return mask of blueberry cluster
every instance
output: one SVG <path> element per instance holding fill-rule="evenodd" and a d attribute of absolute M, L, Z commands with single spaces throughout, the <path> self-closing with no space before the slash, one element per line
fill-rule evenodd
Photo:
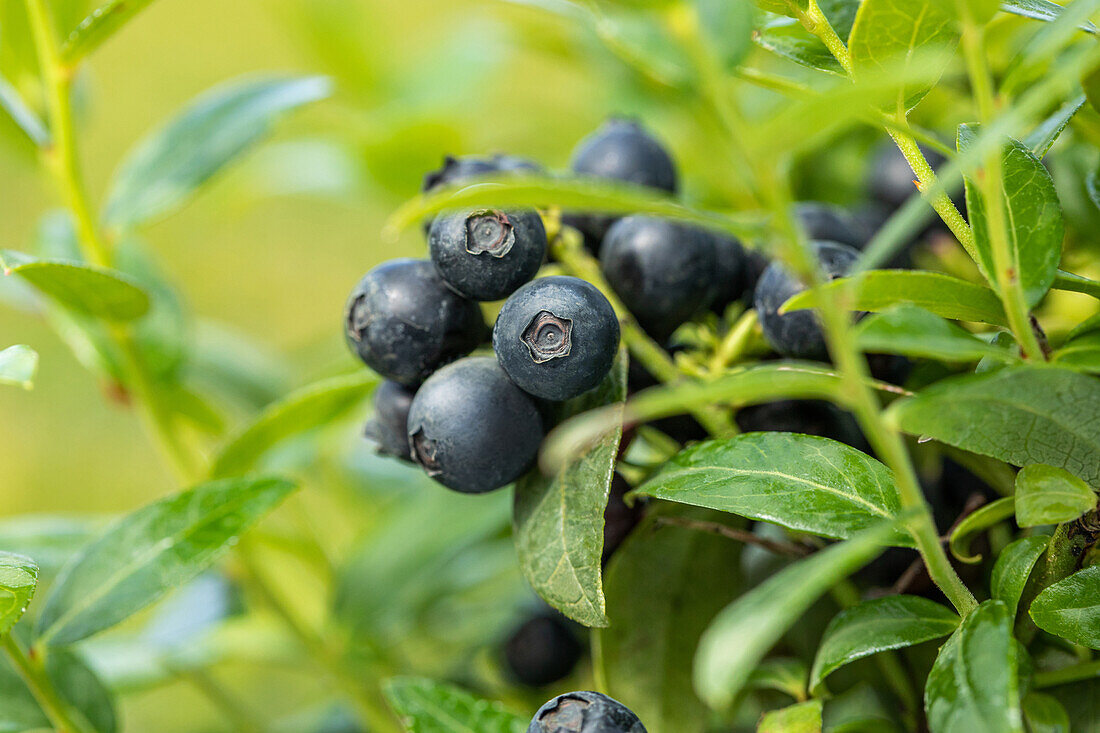
<path fill-rule="evenodd" d="M 375 393 L 375 414 L 365 431 L 382 453 L 416 462 L 439 483 L 463 493 L 484 493 L 511 483 L 532 467 L 546 429 L 547 403 L 571 399 L 598 385 L 609 372 L 619 345 L 619 321 L 610 303 L 594 286 L 578 278 L 557 276 L 533 280 L 547 257 L 547 236 L 541 215 L 533 209 L 483 209 L 442 212 L 426 227 L 430 259 L 395 259 L 370 270 L 353 290 L 346 306 L 345 329 L 348 345 L 361 360 L 387 380 Z M 490 158 L 446 158 L 443 167 L 425 178 L 425 190 L 486 175 L 519 170 L 539 170 L 533 163 L 507 155 Z M 505 300 L 490 335 L 479 302 Z M 469 356 L 490 339 L 495 356 Z"/>

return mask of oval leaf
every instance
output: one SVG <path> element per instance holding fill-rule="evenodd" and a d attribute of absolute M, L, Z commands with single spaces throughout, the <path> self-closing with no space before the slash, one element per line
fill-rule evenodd
<path fill-rule="evenodd" d="M 1077 572 L 1043 590 L 1030 606 L 1030 614 L 1037 626 L 1050 633 L 1086 647 L 1100 650 L 1100 565 L 1094 565 Z"/>
<path fill-rule="evenodd" d="M 62 62 L 70 66 L 75 66 L 79 61 L 97 48 L 137 14 L 151 4 L 153 0 L 111 0 L 97 8 L 78 25 L 65 41 L 61 49 Z"/>
<path fill-rule="evenodd" d="M 1050 695 L 1032 692 L 1023 699 L 1022 709 L 1029 733 L 1070 733 L 1070 722 L 1068 713 L 1063 705 L 1055 698 Z"/>
<path fill-rule="evenodd" d="M 941 648 L 926 683 L 925 706 L 930 729 L 939 733 L 1024 733 L 1018 684 L 1016 643 L 1012 636 L 1012 617 L 1006 605 L 999 601 L 986 601 L 966 617 L 959 629 Z"/>
<path fill-rule="evenodd" d="M 604 517 L 622 430 L 621 419 L 584 453 L 576 454 L 569 463 L 552 477 L 546 477 L 535 470 L 519 480 L 515 486 L 514 540 L 523 573 L 534 589 L 546 602 L 570 618 L 590 627 L 607 626 L 606 608 L 601 575 Z M 627 388 L 627 356 L 622 350 L 609 375 L 599 387 L 565 404 L 566 415 L 606 405 L 616 405 L 620 415 Z"/>
<path fill-rule="evenodd" d="M 1017 366 L 981 374 L 945 379 L 913 397 L 894 402 L 886 414 L 905 431 L 1020 466 L 1041 463 L 1067 469 L 1094 487 L 1100 486 L 1100 381 L 1065 369 Z"/>
<path fill-rule="evenodd" d="M 1065 227 L 1064 218 L 1052 178 L 1039 158 L 1022 143 L 1009 139 L 1002 152 L 1002 187 L 1005 209 L 1005 225 L 1008 233 L 1010 262 L 1006 264 L 1017 273 L 1028 307 L 1034 307 L 1053 285 L 1061 258 Z M 968 215 L 973 230 L 979 265 L 990 283 L 996 282 L 992 247 L 984 200 L 980 188 L 970 175 L 965 178 Z M 964 124 L 958 130 L 958 148 L 965 153 L 971 146 L 976 131 Z"/>
<path fill-rule="evenodd" d="M 636 490 L 635 494 L 719 510 L 827 537 L 846 538 L 885 519 L 895 518 L 900 510 L 900 502 L 891 472 L 878 461 L 855 449 L 828 438 L 790 433 L 768 432 L 742 434 L 729 439 L 701 442 L 679 453 Z M 900 546 L 912 546 L 912 541 L 900 532 L 889 541 Z"/>
<path fill-rule="evenodd" d="M 953 47 L 957 42 L 957 32 L 952 18 L 941 3 L 930 0 L 863 0 L 856 16 L 848 44 L 855 73 L 893 68 L 890 64 L 900 59 L 910 59 L 916 50 L 932 47 Z M 898 109 L 912 109 L 930 89 L 931 85 L 907 86 L 898 89 Z M 939 74 L 945 68 L 947 57 L 938 69 Z M 903 65 L 900 70 L 908 69 Z"/>
<path fill-rule="evenodd" d="M 1013 516 L 1015 505 L 1013 497 L 1004 497 L 981 507 L 968 515 L 956 525 L 950 536 L 949 547 L 953 555 L 961 562 L 969 564 L 975 564 L 981 561 L 981 555 L 970 555 L 969 548 L 972 540 L 975 535 Z"/>
<path fill-rule="evenodd" d="M 1007 322 L 1003 307 L 995 293 L 989 288 L 939 273 L 901 270 L 870 270 L 853 277 L 834 280 L 820 287 L 807 290 L 795 295 L 782 306 L 781 313 L 817 307 L 825 290 L 834 295 L 839 290 L 851 288 L 852 301 L 848 304 L 852 310 L 879 312 L 903 304 L 914 305 L 947 319 L 980 322 L 1004 326 Z"/>
<path fill-rule="evenodd" d="M 6 634 L 25 613 L 37 587 L 38 577 L 38 567 L 34 561 L 22 555 L 0 551 L 0 636 Z"/>
<path fill-rule="evenodd" d="M 1006 12 L 1030 18 L 1049 22 L 1057 20 L 1065 10 L 1063 6 L 1049 0 L 1002 0 L 1001 9 Z M 1096 27 L 1090 21 L 1082 24 L 1081 29 L 1091 33 L 1096 33 Z"/>
<path fill-rule="evenodd" d="M 115 733 L 118 726 L 112 695 L 79 655 L 69 650 L 52 649 L 45 660 L 45 672 L 54 687 L 83 725 L 83 729 L 104 733 Z M 0 731 L 15 733 L 25 731 L 54 731 L 54 726 L 18 673 L 5 659 L 0 658 Z"/>
<path fill-rule="evenodd" d="M 0 252 L 0 265 L 7 275 L 17 275 L 40 292 L 68 309 L 112 321 L 129 321 L 145 315 L 150 309 L 150 296 L 135 280 L 117 271 L 63 260 L 40 260 L 18 252 L 6 250 Z"/>
<path fill-rule="evenodd" d="M 1015 489 L 1015 498 L 1017 522 L 1022 527 L 1032 527 L 1073 521 L 1097 506 L 1097 494 L 1078 477 L 1060 468 L 1039 464 L 1033 464 L 1024 467 L 1016 476 Z"/>
<path fill-rule="evenodd" d="M 837 582 L 854 572 L 882 552 L 883 544 L 898 532 L 893 522 L 883 523 L 844 542 L 833 545 L 780 571 L 730 604 L 715 618 L 702 637 L 695 657 L 693 678 L 696 692 L 711 708 L 724 709 L 731 704 L 763 656 L 817 599 Z"/>
<path fill-rule="evenodd" d="M 22 345 L 15 345 L 0 351 L 0 384 L 9 384 L 22 387 L 31 390 L 38 365 L 38 354 L 28 346 Z"/>
<path fill-rule="evenodd" d="M 994 345 L 975 336 L 961 327 L 917 306 L 902 305 L 880 314 L 876 314 L 862 320 L 857 328 L 857 344 L 861 350 L 871 353 L 888 353 L 953 362 L 978 361 L 986 357 L 1002 361 L 1013 361 L 1015 356 L 1005 348 Z"/>
<path fill-rule="evenodd" d="M 762 717 L 757 729 L 757 733 L 822 733 L 823 700 L 818 699 L 801 703 L 781 709 L 767 712 Z"/>
<path fill-rule="evenodd" d="M 525 733 L 528 723 L 518 715 L 508 711 L 499 703 L 478 698 L 453 686 L 419 678 L 400 677 L 390 679 L 385 683 L 383 691 L 390 706 L 401 719 L 407 730 L 419 733 Z"/>
<path fill-rule="evenodd" d="M 371 392 L 379 380 L 372 372 L 362 371 L 355 374 L 320 381 L 295 391 L 264 409 L 259 416 L 228 441 L 214 461 L 210 474 L 215 478 L 244 474 L 253 468 L 267 452 L 285 440 L 334 421 L 362 402 Z"/>
<path fill-rule="evenodd" d="M 209 92 L 195 101 L 168 125 L 147 137 L 134 148 L 116 173 L 104 214 L 105 225 L 115 230 L 125 230 L 171 213 L 189 199 L 201 185 L 238 157 L 264 136 L 279 117 L 298 107 L 328 97 L 331 83 L 324 77 L 262 78 L 236 82 Z"/>
<path fill-rule="evenodd" d="M 277 505 L 293 488 L 293 484 L 279 479 L 233 480 L 211 482 L 149 505 L 119 520 L 66 566 L 47 599 L 37 625 L 40 642 L 58 645 L 71 644 L 113 625 L 161 597 L 166 591 L 191 579 L 215 561 L 234 539 Z"/>
<path fill-rule="evenodd" d="M 831 672 L 846 664 L 882 651 L 902 648 L 949 635 L 958 627 L 960 619 L 958 615 L 946 607 L 927 599 L 915 596 L 898 595 L 865 601 L 843 611 L 830 622 L 819 646 L 810 677 L 811 690 L 815 690 Z"/>
<path fill-rule="evenodd" d="M 636 530 L 614 554 L 607 573 L 606 587 L 609 627 L 598 632 L 595 645 L 607 688 L 606 692 L 616 699 L 632 701 L 632 710 L 654 730 L 674 730 L 686 733 L 705 731 L 710 712 L 692 690 L 689 671 L 699 638 L 714 616 L 733 599 L 738 583 L 738 561 L 740 545 L 717 535 L 662 525 L 652 520 Z M 678 515 L 713 519 L 722 515 L 684 508 Z"/>
<path fill-rule="evenodd" d="M 1028 579 L 1035 564 L 1048 546 L 1050 538 L 1046 536 L 1030 536 L 1013 542 L 1004 548 L 999 555 L 992 571 L 990 588 L 993 599 L 1003 601 L 1014 616 Z"/>

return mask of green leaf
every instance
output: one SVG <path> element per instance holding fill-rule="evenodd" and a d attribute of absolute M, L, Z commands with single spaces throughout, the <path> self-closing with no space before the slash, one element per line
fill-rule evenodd
<path fill-rule="evenodd" d="M 1089 648 L 1100 650 L 1100 565 L 1092 565 L 1044 589 L 1030 605 L 1030 615 L 1038 627 L 1050 633 Z"/>
<path fill-rule="evenodd" d="M 272 509 L 293 489 L 293 485 L 283 480 L 263 478 L 252 480 L 233 479 L 208 483 L 144 507 L 112 524 L 101 538 L 87 547 L 66 566 L 46 601 L 37 625 L 40 642 L 61 646 L 76 642 L 115 624 L 158 599 L 170 589 L 198 575 L 224 552 L 233 540 Z"/>
<path fill-rule="evenodd" d="M 1060 368 L 1010 366 L 1003 369 L 978 375 L 950 378 L 937 383 L 914 397 L 899 400 L 888 409 L 887 416 L 909 434 L 933 439 L 1019 466 L 1041 463 L 1066 469 L 1095 487 L 1100 485 L 1100 383 L 1090 377 Z"/>
<path fill-rule="evenodd" d="M 251 78 L 218 88 L 197 99 L 172 122 L 148 136 L 133 149 L 115 174 L 104 215 L 105 224 L 116 231 L 130 229 L 171 213 L 192 197 L 200 186 L 240 156 L 267 134 L 277 119 L 294 109 L 329 96 L 332 84 L 324 77 Z"/>
<path fill-rule="evenodd" d="M 785 17 L 776 17 L 763 24 L 753 36 L 753 41 L 762 48 L 806 67 L 838 75 L 843 75 L 843 69 L 839 63 L 818 39 L 807 32 L 796 19 Z"/>
<path fill-rule="evenodd" d="M 118 271 L 61 260 L 41 260 L 12 250 L 0 250 L 0 266 L 7 275 L 17 275 L 36 289 L 61 305 L 79 313 L 114 321 L 128 321 L 141 317 L 150 309 L 150 296 L 131 278 Z"/>
<path fill-rule="evenodd" d="M 783 657 L 766 658 L 755 667 L 745 684 L 745 688 L 749 690 L 774 690 L 788 695 L 798 701 L 804 701 L 808 698 L 807 681 L 809 672 L 805 663 L 799 659 Z"/>
<path fill-rule="evenodd" d="M 1034 307 L 1053 285 L 1061 258 L 1065 227 L 1062 211 L 1052 178 L 1038 157 L 1019 141 L 1008 139 L 1002 154 L 1002 187 L 1009 244 L 1010 263 L 1005 264 L 1017 273 L 1028 307 Z M 965 178 L 968 213 L 974 233 L 974 242 L 978 256 L 978 265 L 991 283 L 996 283 L 992 244 L 982 191 L 970 175 Z M 962 124 L 958 130 L 958 150 L 964 154 L 972 147 L 976 134 L 974 129 Z"/>
<path fill-rule="evenodd" d="M 94 730 L 98 733 L 115 733 L 118 727 L 112 695 L 79 655 L 67 649 L 52 649 L 45 660 L 45 673 L 60 695 L 84 720 L 85 729 Z M 54 730 L 54 726 L 14 668 L 4 659 L 0 659 L 0 733 L 14 733 Z"/>
<path fill-rule="evenodd" d="M 699 733 L 706 729 L 709 712 L 691 688 L 690 669 L 699 638 L 714 616 L 733 598 L 739 583 L 739 545 L 724 537 L 661 524 L 658 517 L 637 528 L 614 555 L 607 571 L 606 588 L 609 627 L 599 630 L 595 638 L 596 662 L 603 670 L 608 694 L 617 699 L 632 701 L 632 709 L 651 729 Z M 718 515 L 694 510 L 676 512 L 680 516 L 714 520 Z"/>
<path fill-rule="evenodd" d="M 714 509 L 773 523 L 799 531 L 835 538 L 846 538 L 899 514 L 901 504 L 891 472 L 878 461 L 847 445 L 823 437 L 778 432 L 747 433 L 727 439 L 706 441 L 689 447 L 660 467 L 634 494 Z M 912 546 L 912 540 L 900 532 L 888 540 L 898 546 Z"/>
<path fill-rule="evenodd" d="M 841 694 L 826 701 L 823 713 L 823 733 L 901 733 L 902 730 L 891 711 L 896 709 L 894 701 L 885 702 L 875 688 L 863 681 Z"/>
<path fill-rule="evenodd" d="M 511 175 L 502 180 L 481 182 L 456 188 L 444 188 L 412 198 L 394 211 L 387 222 L 385 234 L 393 239 L 400 231 L 417 225 L 426 218 L 445 210 L 470 208 L 480 206 L 526 206 L 542 208 L 559 207 L 564 210 L 644 214 L 675 219 L 750 239 L 762 233 L 762 217 L 756 214 L 738 216 L 686 206 L 667 194 L 646 187 L 620 182 L 587 178 L 567 179 L 537 176 Z"/>
<path fill-rule="evenodd" d="M 29 389 L 33 388 L 33 380 L 37 370 L 39 357 L 35 351 L 26 345 L 16 345 L 0 350 L 0 384 L 9 384 Z"/>
<path fill-rule="evenodd" d="M 1031 692 L 1023 698 L 1022 710 L 1029 733 L 1070 733 L 1070 721 L 1068 713 L 1065 708 L 1056 698 L 1043 693 Z"/>
<path fill-rule="evenodd" d="M 38 580 L 38 566 L 31 558 L 8 552 L 0 551 L 0 637 L 7 633 L 24 614 L 30 601 L 34 596 Z"/>
<path fill-rule="evenodd" d="M 1057 365 L 1077 371 L 1094 374 L 1100 372 L 1100 332 L 1092 331 L 1084 334 L 1069 341 L 1051 355 L 1051 361 Z"/>
<path fill-rule="evenodd" d="M 339 418 L 361 403 L 371 393 L 378 382 L 378 378 L 373 372 L 361 371 L 354 374 L 319 381 L 297 390 L 267 407 L 252 421 L 227 442 L 213 462 L 210 475 L 215 478 L 244 474 L 255 467 L 268 452 L 289 438 L 298 436 L 305 432 L 325 425 Z"/>
<path fill-rule="evenodd" d="M 752 670 L 779 639 L 818 598 L 837 582 L 859 569 L 882 551 L 882 545 L 899 532 L 894 523 L 885 522 L 844 542 L 833 545 L 780 571 L 726 607 L 716 618 L 702 636 L 695 659 L 693 678 L 696 692 L 712 708 L 725 709 L 732 703 L 750 676 Z"/>
<path fill-rule="evenodd" d="M 757 733 L 820 733 L 822 729 L 823 700 L 815 699 L 777 710 L 769 711 L 763 715 L 757 729 Z"/>
<path fill-rule="evenodd" d="M 916 50 L 934 47 L 953 48 L 957 41 L 957 33 L 953 19 L 940 3 L 930 0 L 864 0 L 857 13 L 848 44 L 856 76 L 872 70 L 891 68 L 892 63 L 904 58 L 906 62 L 899 67 L 902 72 L 907 72 L 909 63 L 918 63 L 912 57 Z M 897 110 L 913 108 L 930 89 L 930 85 L 904 85 L 898 91 Z M 938 69 L 941 74 L 946 65 L 946 57 Z"/>
<path fill-rule="evenodd" d="M 17 89 L 4 77 L 0 75 L 0 110 L 4 110 L 35 145 L 42 147 L 49 143 L 49 131 L 36 112 L 29 108 Z"/>
<path fill-rule="evenodd" d="M 1075 292 L 1089 295 L 1096 298 L 1100 298 L 1100 282 L 1080 275 L 1058 270 L 1052 285 L 1053 289 Z"/>
<path fill-rule="evenodd" d="M 601 559 L 603 547 L 604 510 L 606 506 L 622 431 L 621 421 L 618 427 L 606 433 L 585 451 L 574 455 L 569 463 L 550 478 L 534 471 L 517 481 L 515 489 L 514 538 L 522 571 L 537 593 L 549 604 L 574 620 L 591 627 L 607 626 L 606 608 L 601 575 Z M 609 404 L 621 413 L 621 403 L 627 396 L 627 353 L 623 349 L 611 371 L 599 387 L 565 404 L 565 414 L 574 414 Z"/>
<path fill-rule="evenodd" d="M 1001 551 L 993 568 L 990 583 L 990 590 L 993 599 L 1003 601 L 1014 617 L 1028 579 L 1034 566 L 1049 544 L 1050 537 L 1037 535 L 1023 538 L 1012 542 Z"/>
<path fill-rule="evenodd" d="M 110 0 L 98 7 L 79 24 L 66 39 L 60 51 L 62 62 L 71 67 L 97 48 L 146 7 L 154 0 Z"/>
<path fill-rule="evenodd" d="M 1041 464 L 1031 464 L 1023 468 L 1017 475 L 1015 485 L 1015 501 L 1017 521 L 1020 527 L 1032 527 L 1073 521 L 1097 506 L 1097 494 L 1078 477 L 1062 469 Z"/>
<path fill-rule="evenodd" d="M 939 733 L 1023 733 L 1017 670 L 1018 662 L 1016 643 L 1012 636 L 1012 617 L 1005 603 L 993 600 L 984 602 L 964 619 L 959 629 L 942 647 L 927 680 L 925 692 L 925 707 L 930 729 Z"/>
<path fill-rule="evenodd" d="M 1054 21 L 1058 19 L 1063 11 L 1064 7 L 1049 0 L 1002 0 L 1001 9 L 1006 12 L 1034 19 L 1046 21 Z M 1096 33 L 1096 27 L 1091 23 L 1086 23 L 1081 26 L 1082 30 L 1092 33 Z"/>
<path fill-rule="evenodd" d="M 958 627 L 960 620 L 957 614 L 938 603 L 916 596 L 898 595 L 865 601 L 842 611 L 831 621 L 824 634 L 816 655 L 810 677 L 810 689 L 816 691 L 830 673 L 846 664 L 882 651 L 902 648 L 949 635 Z"/>
<path fill-rule="evenodd" d="M 983 531 L 1012 517 L 1015 510 L 1014 497 L 1004 497 L 981 507 L 968 515 L 956 525 L 950 537 L 949 548 L 954 556 L 961 562 L 969 564 L 975 564 L 981 561 L 981 555 L 970 555 L 969 550 L 970 544 L 974 536 Z"/>
<path fill-rule="evenodd" d="M 947 319 L 982 322 L 1002 326 L 1007 325 L 1007 319 L 999 299 L 991 289 L 947 275 L 932 272 L 897 270 L 870 270 L 853 277 L 837 279 L 817 288 L 808 289 L 794 296 L 783 305 L 780 312 L 785 312 L 818 307 L 823 293 L 835 294 L 839 290 L 852 288 L 850 307 L 854 310 L 880 312 L 902 304 L 914 305 Z"/>
<path fill-rule="evenodd" d="M 1073 117 L 1086 103 L 1086 98 L 1083 94 L 1066 103 L 1042 123 L 1025 139 L 1024 143 L 1036 158 L 1042 159 L 1060 136 Z"/>
<path fill-rule="evenodd" d="M 989 357 L 1002 361 L 1013 361 L 1016 357 L 1005 348 L 996 346 L 975 336 L 961 327 L 943 318 L 916 306 L 903 305 L 863 319 L 857 327 L 857 344 L 861 350 L 871 353 L 891 353 L 950 362 L 970 362 Z"/>
<path fill-rule="evenodd" d="M 426 679 L 409 677 L 397 677 L 385 681 L 383 692 L 390 706 L 401 719 L 404 726 L 411 733 L 524 733 L 528 723 L 518 715 L 508 711 L 499 703 L 480 699 L 458 688 Z"/>

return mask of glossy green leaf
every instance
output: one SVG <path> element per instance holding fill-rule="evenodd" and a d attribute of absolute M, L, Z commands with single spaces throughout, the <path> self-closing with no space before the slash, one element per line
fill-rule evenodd
<path fill-rule="evenodd" d="M 118 727 L 113 698 L 102 682 L 78 653 L 64 649 L 51 649 L 46 659 L 46 674 L 63 699 L 70 704 L 74 717 L 81 718 L 86 730 L 93 730 L 97 733 L 115 733 Z M 53 725 L 17 672 L 5 659 L 0 658 L 0 733 L 19 733 L 35 731 L 54 731 Z"/>
<path fill-rule="evenodd" d="M 954 556 L 961 562 L 969 564 L 975 564 L 981 561 L 981 555 L 971 555 L 969 551 L 970 545 L 974 537 L 979 533 L 1012 517 L 1015 510 L 1014 497 L 1004 497 L 983 506 L 968 515 L 956 525 L 950 536 L 949 548 Z"/>
<path fill-rule="evenodd" d="M 632 710 L 653 729 L 699 733 L 706 730 L 709 712 L 692 690 L 690 674 L 692 660 L 701 634 L 717 613 L 734 598 L 739 582 L 740 545 L 724 537 L 672 526 L 662 526 L 652 519 L 634 531 L 616 551 L 607 570 L 606 590 L 609 627 L 599 630 L 595 639 L 596 659 L 606 681 L 606 692 L 616 699 L 632 701 Z M 698 510 L 680 510 L 674 515 L 713 520 L 721 516 Z"/>
<path fill-rule="evenodd" d="M 1100 650 L 1100 565 L 1092 565 L 1044 589 L 1030 606 L 1031 619 L 1043 630 L 1089 648 Z"/>
<path fill-rule="evenodd" d="M 6 634 L 23 615 L 36 590 L 38 581 L 38 566 L 33 560 L 27 557 L 9 552 L 0 551 L 0 636 Z"/>
<path fill-rule="evenodd" d="M 897 517 L 901 506 L 893 476 L 885 466 L 860 451 L 828 438 L 790 433 L 768 432 L 743 434 L 727 439 L 706 441 L 687 448 L 664 464 L 634 494 L 719 510 L 826 537 L 847 538 L 884 520 Z M 889 540 L 894 544 L 911 547 L 912 540 L 900 532 Z"/>
<path fill-rule="evenodd" d="M 856 75 L 873 70 L 890 68 L 890 63 L 905 59 L 901 69 L 906 71 L 908 63 L 917 63 L 913 56 L 916 50 L 934 47 L 953 48 L 957 41 L 957 32 L 953 19 L 940 3 L 930 0 L 863 0 L 856 16 L 848 44 Z M 903 110 L 913 108 L 930 89 L 932 85 L 906 85 L 899 88 L 896 109 Z M 936 71 L 941 73 L 946 64 L 946 59 Z"/>
<path fill-rule="evenodd" d="M 88 546 L 66 566 L 45 602 L 37 626 L 40 642 L 61 646 L 75 642 L 116 624 L 161 597 L 166 591 L 189 580 L 211 565 L 229 546 L 234 539 L 272 509 L 294 488 L 291 483 L 276 479 L 232 479 L 208 483 L 151 504 L 111 524 L 100 539 Z"/>
<path fill-rule="evenodd" d="M 80 313 L 114 321 L 126 321 L 138 318 L 147 313 L 150 307 L 150 297 L 135 280 L 118 271 L 85 265 L 81 263 L 57 260 L 41 260 L 15 251 L 1 250 L 0 265 L 6 275 L 17 275 L 36 289 L 62 306 Z"/>
<path fill-rule="evenodd" d="M 1002 154 L 1002 183 L 1010 261 L 1007 265 L 1017 273 L 1028 307 L 1034 307 L 1053 285 L 1061 258 L 1065 229 L 1064 219 L 1053 180 L 1039 158 L 1019 141 L 1008 139 Z M 971 176 L 965 178 L 968 214 L 974 233 L 974 243 L 978 256 L 978 264 L 990 282 L 995 282 L 995 267 L 985 202 L 980 188 Z M 973 128 L 963 125 L 958 129 L 958 149 L 965 154 L 972 146 L 976 133 Z"/>
<path fill-rule="evenodd" d="M 820 733 L 822 729 L 823 700 L 815 699 L 777 710 L 769 711 L 763 715 L 757 729 L 757 733 Z"/>
<path fill-rule="evenodd" d="M 959 629 L 942 647 L 926 682 L 925 707 L 930 729 L 939 733 L 1024 733 L 1017 671 L 1018 665 L 1016 643 L 1012 636 L 1012 617 L 1006 605 L 998 600 L 984 602 L 964 619 Z"/>
<path fill-rule="evenodd" d="M 1063 6 L 1049 0 L 1002 0 L 1001 9 L 1006 12 L 1034 19 L 1046 21 L 1056 21 L 1064 10 Z M 1095 26 L 1091 23 L 1085 23 L 1081 29 L 1093 33 L 1097 32 Z"/>
<path fill-rule="evenodd" d="M 844 542 L 833 545 L 780 571 L 727 606 L 715 619 L 703 635 L 695 659 L 693 676 L 696 692 L 712 708 L 725 709 L 732 703 L 750 676 L 752 670 L 779 639 L 818 598 L 837 582 L 860 568 L 880 553 L 885 543 L 898 533 L 894 524 L 885 522 Z"/>
<path fill-rule="evenodd" d="M 1100 382 L 1090 377 L 1060 368 L 1014 366 L 978 375 L 949 378 L 930 387 L 914 397 L 899 400 L 888 409 L 887 416 L 909 434 L 936 440 L 1018 466 L 1041 463 L 1067 469 L 1095 487 L 1100 485 Z"/>
<path fill-rule="evenodd" d="M 1073 116 L 1085 105 L 1087 99 L 1083 94 L 1065 103 L 1059 110 L 1058 110 L 1045 120 L 1025 139 L 1024 143 L 1036 158 L 1042 159 L 1050 149 L 1068 125 Z"/>
<path fill-rule="evenodd" d="M 851 278 L 840 278 L 818 288 L 806 290 L 794 296 L 783 305 L 781 312 L 817 307 L 824 291 L 831 294 L 852 286 L 852 310 L 880 312 L 902 304 L 914 305 L 947 319 L 988 323 L 1002 326 L 1008 324 L 1003 308 L 995 293 L 987 287 L 973 284 L 951 276 L 932 272 L 897 270 L 871 270 Z"/>
<path fill-rule="evenodd" d="M 1100 298 L 1100 282 L 1080 275 L 1059 270 L 1058 269 L 1052 287 L 1054 289 L 1080 293 L 1089 295 L 1093 297 Z"/>
<path fill-rule="evenodd" d="M 1048 536 L 1037 535 L 1016 540 L 1004 548 L 999 554 L 991 574 L 990 589 L 993 599 L 1003 601 L 1014 617 L 1028 579 L 1039 557 L 1045 552 L 1050 540 Z"/>
<path fill-rule="evenodd" d="M 842 611 L 830 623 L 824 634 L 816 655 L 810 677 L 810 690 L 816 690 L 829 674 L 845 664 L 883 651 L 902 648 L 949 635 L 959 626 L 960 618 L 955 612 L 933 601 L 916 596 L 898 595 L 865 601 Z"/>
<path fill-rule="evenodd" d="M 33 380 L 37 371 L 39 358 L 37 352 L 25 345 L 16 345 L 0 350 L 0 384 L 8 384 L 30 389 L 33 385 Z"/>
<path fill-rule="evenodd" d="M 785 657 L 774 657 L 762 660 L 753 670 L 745 685 L 746 690 L 772 690 L 784 693 L 799 701 L 803 701 L 809 697 L 807 683 L 809 671 L 803 660 Z"/>
<path fill-rule="evenodd" d="M 584 452 L 577 454 L 554 476 L 544 476 L 536 470 L 519 480 L 515 487 L 514 538 L 522 572 L 537 593 L 548 603 L 570 618 L 590 627 L 607 626 L 606 606 L 601 575 L 604 515 L 622 431 L 621 423 Z M 621 402 L 626 399 L 627 357 L 623 349 L 608 376 L 599 387 L 565 404 L 564 413 L 574 414 L 605 405 L 616 405 L 621 415 Z"/>
<path fill-rule="evenodd" d="M 903 305 L 863 319 L 857 327 L 857 344 L 861 350 L 871 353 L 888 353 L 953 362 L 972 362 L 987 357 L 1002 361 L 1012 361 L 1015 357 L 1010 351 L 975 336 L 961 327 L 943 318 L 916 306 Z"/>
<path fill-rule="evenodd" d="M 288 439 L 325 425 L 339 418 L 361 403 L 373 390 L 379 379 L 373 372 L 359 371 L 354 374 L 319 381 L 295 391 L 267 407 L 251 422 L 230 439 L 214 460 L 211 475 L 216 478 L 243 474 L 253 469 L 268 452 Z"/>
<path fill-rule="evenodd" d="M 268 133 L 276 120 L 290 111 L 329 96 L 331 83 L 323 77 L 251 78 L 218 88 L 200 97 L 165 127 L 150 134 L 133 149 L 116 173 L 104 214 L 105 225 L 115 230 L 126 230 L 164 216 L 174 211 L 192 197 L 200 186 L 231 163 Z"/>
<path fill-rule="evenodd" d="M 1015 485 L 1015 498 L 1017 522 L 1022 527 L 1031 527 L 1073 521 L 1097 506 L 1097 494 L 1078 477 L 1062 469 L 1040 464 L 1031 464 L 1023 468 L 1017 475 Z"/>
<path fill-rule="evenodd" d="M 1033 692 L 1026 695 L 1022 703 L 1022 710 L 1027 727 L 1028 733 L 1070 733 L 1070 722 L 1069 715 L 1064 706 L 1055 698 L 1046 694 Z"/>
<path fill-rule="evenodd" d="M 383 691 L 389 704 L 410 733 L 525 733 L 528 721 L 507 710 L 499 703 L 478 698 L 454 686 L 421 678 L 397 677 L 386 681 Z"/>
<path fill-rule="evenodd" d="M 806 67 L 842 76 L 843 70 L 839 63 L 818 39 L 807 32 L 796 19 L 785 17 L 775 17 L 762 24 L 753 37 L 753 41 L 762 48 Z"/>
<path fill-rule="evenodd" d="M 61 49 L 62 62 L 74 67 L 79 61 L 97 48 L 140 12 L 151 4 L 153 0 L 110 0 L 98 7 L 75 28 L 65 41 Z"/>

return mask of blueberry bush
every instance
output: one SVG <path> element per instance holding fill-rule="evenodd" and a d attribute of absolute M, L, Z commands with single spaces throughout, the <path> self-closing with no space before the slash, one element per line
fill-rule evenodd
<path fill-rule="evenodd" d="M 326 328 L 350 349 L 324 377 L 291 389 L 268 353 L 245 337 L 199 325 L 150 240 L 150 230 L 264 147 L 267 136 L 315 106 L 329 112 L 311 123 L 329 139 L 279 143 L 285 156 L 258 177 L 285 196 L 340 185 L 331 141 L 392 130 L 396 152 L 361 151 L 380 181 L 391 153 L 418 164 L 431 123 L 364 109 L 386 94 L 412 109 L 448 85 L 356 65 L 357 38 L 332 2 L 304 3 L 294 23 L 331 75 L 251 74 L 204 93 L 125 152 L 99 204 L 83 172 L 86 62 L 120 35 L 138 34 L 147 0 L 5 0 L 0 16 L 0 107 L 56 188 L 60 209 L 42 212 L 32 245 L 0 251 L 4 302 L 41 318 L 113 399 L 129 407 L 174 475 L 175 490 L 113 518 L 40 515 L 0 519 L 0 731 L 194 730 L 460 733 L 999 732 L 1100 731 L 1100 279 L 1100 44 L 1100 0 L 520 0 L 507 3 L 540 39 L 571 39 L 618 109 L 584 138 L 543 140 L 567 165 L 537 163 L 526 151 L 452 151 L 396 209 L 372 241 L 416 237 L 419 257 L 363 258 L 347 271 L 347 303 Z M 0 343 L 0 390 L 31 389 L 40 363 L 35 347 Z M 188 688 L 188 704 L 133 715 L 139 695 Z M 479 59 L 491 39 L 465 28 Z M 525 119 L 519 104 L 491 114 Z"/>

